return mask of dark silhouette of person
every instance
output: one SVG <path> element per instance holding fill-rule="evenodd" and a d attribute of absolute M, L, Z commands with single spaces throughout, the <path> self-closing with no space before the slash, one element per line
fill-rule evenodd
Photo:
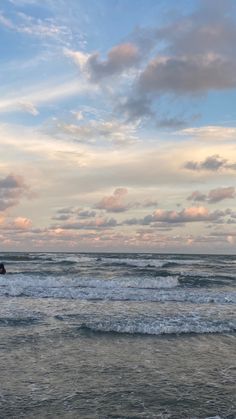
<path fill-rule="evenodd" d="M 6 275 L 6 270 L 3 263 L 0 263 L 0 274 L 4 275 L 5 273 Z"/>

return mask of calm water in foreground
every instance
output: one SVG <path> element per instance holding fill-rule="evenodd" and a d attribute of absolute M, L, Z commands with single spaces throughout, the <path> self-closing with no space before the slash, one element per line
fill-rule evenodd
<path fill-rule="evenodd" d="M 236 419 L 236 324 L 235 315 L 236 293 L 236 256 L 167 255 L 147 254 L 87 254 L 65 253 L 1 253 L 0 260 L 5 262 L 7 275 L 0 277 L 0 418 L 102 418 L 152 418 L 175 419 L 221 418 Z"/>

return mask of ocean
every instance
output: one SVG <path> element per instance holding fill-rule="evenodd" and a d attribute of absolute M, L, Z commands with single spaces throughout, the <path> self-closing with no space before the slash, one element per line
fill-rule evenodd
<path fill-rule="evenodd" d="M 205 255 L 93 253 L 29 253 L 0 253 L 0 261 L 4 262 L 8 274 L 0 276 L 0 418 L 69 418 L 90 419 L 127 418 L 197 419 L 201 418 L 236 419 L 236 321 L 235 317 L 236 289 L 236 256 Z"/>

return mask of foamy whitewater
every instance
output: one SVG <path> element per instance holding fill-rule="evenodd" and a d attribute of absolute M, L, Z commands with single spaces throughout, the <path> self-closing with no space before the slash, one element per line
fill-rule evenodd
<path fill-rule="evenodd" d="M 1 357 L 0 418 L 130 418 L 236 418 L 236 364 L 235 315 L 236 293 L 236 256 L 132 254 L 25 253 L 1 253 L 0 259 L 5 265 L 8 274 L 0 276 L 0 339 Z"/>

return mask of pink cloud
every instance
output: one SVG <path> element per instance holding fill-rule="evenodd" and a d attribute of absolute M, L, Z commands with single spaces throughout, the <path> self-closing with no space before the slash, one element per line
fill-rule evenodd
<path fill-rule="evenodd" d="M 32 226 L 32 221 L 30 219 L 23 217 L 17 217 L 13 222 L 13 227 L 15 227 L 17 229 L 27 230 L 28 229 Z"/>
<path fill-rule="evenodd" d="M 108 212 L 123 212 L 127 210 L 128 208 L 126 204 L 125 206 L 124 199 L 128 192 L 126 188 L 118 188 L 114 191 L 113 195 L 104 197 L 101 201 L 96 204 L 95 208 L 99 209 L 103 209 L 107 211 Z"/>
<path fill-rule="evenodd" d="M 176 222 L 197 221 L 208 218 L 209 216 L 209 212 L 207 208 L 203 207 L 192 207 L 190 208 L 184 209 L 179 212 L 172 210 L 173 211 L 168 211 L 161 209 L 156 210 L 153 215 L 154 222 L 155 221 L 159 221 Z"/>
<path fill-rule="evenodd" d="M 207 208 L 200 206 L 202 207 L 192 207 L 181 210 L 182 211 L 170 210 L 158 209 L 151 214 L 146 216 L 143 220 L 137 220 L 137 223 L 142 224 L 146 224 L 146 225 L 157 222 L 161 222 L 169 224 L 176 223 L 196 222 L 207 221 L 215 221 L 220 219 L 224 215 L 226 215 L 226 213 L 222 211 L 216 211 L 210 212 Z"/>

